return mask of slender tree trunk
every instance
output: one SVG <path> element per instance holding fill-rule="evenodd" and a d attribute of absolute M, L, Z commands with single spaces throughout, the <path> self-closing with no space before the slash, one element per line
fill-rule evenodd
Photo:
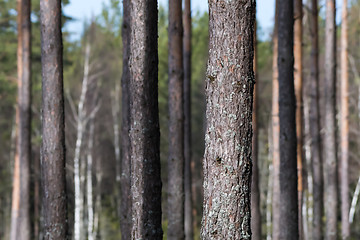
<path fill-rule="evenodd" d="M 157 1 L 149 0 L 132 0 L 130 6 L 131 25 L 130 44 L 130 60 L 129 64 L 130 76 L 130 118 L 131 122 L 130 133 L 131 155 L 131 183 L 132 205 L 132 215 L 133 223 L 131 237 L 133 239 L 162 239 L 161 212 L 161 187 L 162 185 L 160 175 L 160 140 L 158 98 L 158 60 L 157 39 L 158 35 L 157 22 L 158 16 L 157 5 Z"/>
<path fill-rule="evenodd" d="M 182 13 L 182 0 L 169 0 L 169 20 L 168 35 L 169 43 L 169 54 L 168 56 L 169 68 L 168 72 L 169 76 L 169 145 L 168 170 L 168 239 L 182 239 L 185 237 L 184 228 L 184 144 L 184 125 L 183 82 L 184 78 L 183 73 L 183 36 Z"/>
<path fill-rule="evenodd" d="M 114 137 L 115 161 L 116 165 L 116 199 L 116 203 L 117 213 L 120 220 L 122 215 L 121 208 L 121 161 L 120 140 L 120 132 L 119 121 L 120 103 L 121 103 L 119 98 L 120 96 L 120 81 L 117 81 L 115 85 L 115 90 L 112 94 L 111 103 L 112 101 L 112 108 L 111 106 L 112 112 L 113 125 Z M 120 223 L 121 225 L 121 220 Z"/>
<path fill-rule="evenodd" d="M 257 65 L 257 49 L 256 44 L 257 46 L 256 29 L 256 24 L 255 22 L 254 33 L 254 61 L 253 61 L 255 81 L 253 99 L 253 106 L 252 125 L 253 129 L 252 150 L 252 161 L 253 165 L 252 168 L 252 174 L 251 197 L 251 222 L 252 238 L 255 240 L 261 240 L 261 225 L 260 202 L 259 178 L 258 155 L 258 133 L 257 116 L 258 88 Z"/>
<path fill-rule="evenodd" d="M 341 170 L 340 168 L 341 176 L 341 219 L 342 239 L 348 239 L 350 235 L 349 214 L 349 183 L 348 170 L 349 148 L 349 102 L 348 100 L 349 96 L 348 83 L 349 79 L 348 74 L 348 35 L 347 33 L 348 29 L 347 16 L 348 18 L 347 4 L 347 0 L 343 0 L 342 9 L 341 39 L 341 112 L 340 117 L 341 147 Z"/>
<path fill-rule="evenodd" d="M 272 137 L 273 135 L 272 144 L 273 166 L 273 181 L 272 208 L 272 236 L 274 240 L 279 240 L 280 228 L 280 184 L 279 180 L 280 164 L 279 134 L 280 133 L 279 122 L 279 96 L 278 73 L 278 68 L 277 64 L 278 52 L 278 10 L 279 0 L 276 0 L 275 13 L 275 24 L 273 34 L 273 47 L 272 84 Z"/>
<path fill-rule="evenodd" d="M 76 143 L 74 157 L 74 185 L 75 193 L 74 225 L 74 240 L 79 240 L 84 238 L 84 228 L 83 218 L 84 210 L 83 192 L 81 189 L 82 177 L 85 173 L 80 170 L 81 165 L 84 166 L 84 163 L 80 165 L 82 141 L 86 126 L 86 121 L 87 115 L 84 106 L 86 98 L 89 80 L 89 64 L 91 48 L 89 43 L 87 41 L 85 49 L 84 74 L 82 85 L 80 98 L 78 106 L 77 121 L 77 125 L 76 132 L 77 130 Z"/>
<path fill-rule="evenodd" d="M 273 146 L 272 148 L 273 142 L 272 144 L 273 139 L 272 132 L 272 126 L 273 125 L 269 124 L 268 131 L 268 144 L 269 142 L 268 158 L 270 161 L 269 165 L 268 182 L 266 198 L 266 240 L 271 240 L 272 238 L 272 210 L 273 202 L 272 204 L 273 198 L 273 179 L 274 181 L 273 173 L 274 175 L 273 169 L 272 154 Z M 273 117 L 270 118 L 270 123 L 272 123 L 272 119 Z"/>
<path fill-rule="evenodd" d="M 122 119 L 121 132 L 122 139 L 121 140 L 121 177 L 120 181 L 121 189 L 120 188 L 121 194 L 121 234 L 124 239 L 131 239 L 131 192 L 130 173 L 131 169 L 130 156 L 131 152 L 130 145 L 129 133 L 130 129 L 130 91 L 129 87 L 130 77 L 129 66 L 130 44 L 130 34 L 131 30 L 130 25 L 130 0 L 123 0 L 123 21 L 122 30 L 123 52 L 123 73 L 121 81 L 121 92 L 122 100 L 121 115 Z"/>
<path fill-rule="evenodd" d="M 303 138 L 303 117 L 302 112 L 303 108 L 302 93 L 303 78 L 302 75 L 302 31 L 303 33 L 302 20 L 303 16 L 302 9 L 302 0 L 294 0 L 294 81 L 296 101 L 296 125 L 297 147 L 297 157 L 298 191 L 298 206 L 299 228 L 299 239 L 304 239 L 303 236 L 304 232 L 303 231 L 302 209 L 303 203 L 303 145 L 302 136 Z"/>
<path fill-rule="evenodd" d="M 92 172 L 92 168 L 93 160 L 92 155 L 93 149 L 94 127 L 94 116 L 92 116 L 89 121 L 89 137 L 88 141 L 87 162 L 87 205 L 88 221 L 87 232 L 88 240 L 92 240 L 96 239 L 96 237 L 94 229 L 94 216 L 93 195 L 93 191 Z"/>
<path fill-rule="evenodd" d="M 335 0 L 326 0 L 326 6 L 325 53 L 325 75 L 323 95 L 324 109 L 323 123 L 324 127 L 323 136 L 323 159 L 325 160 L 324 165 L 324 190 L 325 203 L 324 201 L 326 220 L 326 234 L 325 238 L 328 240 L 332 240 L 337 238 L 337 208 L 338 204 L 337 197 L 338 186 L 337 179 L 337 166 L 336 135 L 335 130 L 336 126 L 335 113 L 335 93 L 336 71 L 336 38 L 335 15 Z"/>
<path fill-rule="evenodd" d="M 185 203 L 184 207 L 185 223 L 184 225 L 185 229 L 185 240 L 193 240 L 193 234 L 192 197 L 192 183 L 191 160 L 191 0 L 185 0 L 185 4 L 183 16 L 184 30 L 183 44 L 184 78 L 184 158 L 185 162 L 184 169 L 184 183 Z"/>
<path fill-rule="evenodd" d="M 201 234 L 202 239 L 251 239 L 250 219 L 251 213 L 250 204 L 252 133 L 252 116 L 254 79 L 253 64 L 253 44 L 255 20 L 255 2 L 250 0 L 232 1 L 223 1 L 209 0 L 209 31 L 210 35 L 209 42 L 209 58 L 207 70 L 206 88 L 207 108 L 206 112 L 207 120 L 207 127 L 205 139 L 204 170 L 204 209 Z"/>
<path fill-rule="evenodd" d="M 18 14 L 17 18 L 18 30 L 18 47 L 17 51 L 18 71 L 18 103 L 16 111 L 17 135 L 14 173 L 12 205 L 11 224 L 11 234 L 10 239 L 15 240 L 19 239 L 23 240 L 30 239 L 31 235 L 30 218 L 30 175 L 31 141 L 31 23 L 30 18 L 31 8 L 31 4 L 30 0 L 18 0 L 17 3 Z"/>
<path fill-rule="evenodd" d="M 294 53 L 293 49 L 294 37 L 294 28 L 293 24 L 294 14 L 294 8 L 293 1 L 280 1 L 278 7 L 278 42 L 279 46 L 278 51 L 279 90 L 279 109 L 280 131 L 280 173 L 279 177 L 280 181 L 280 226 L 282 226 L 280 233 L 280 239 L 287 239 L 291 240 L 299 238 L 298 217 L 297 176 L 297 160 L 296 121 L 296 106 L 294 90 Z"/>
<path fill-rule="evenodd" d="M 323 196 L 323 172 L 320 137 L 320 123 L 319 100 L 319 50 L 318 27 L 318 0 L 311 0 L 311 63 L 309 85 L 309 100 L 310 98 L 309 107 L 309 129 L 311 141 L 310 150 L 312 170 L 313 180 L 313 217 L 313 240 L 319 240 L 323 239 L 323 222 L 322 220 L 324 211 Z"/>
<path fill-rule="evenodd" d="M 42 137 L 41 160 L 42 192 L 42 212 L 44 235 L 44 239 L 61 240 L 67 239 L 68 226 L 67 223 L 67 200 L 66 189 L 65 166 L 64 104 L 63 89 L 63 74 L 62 51 L 61 14 L 61 1 L 57 0 L 52 1 L 40 0 L 42 57 Z"/>

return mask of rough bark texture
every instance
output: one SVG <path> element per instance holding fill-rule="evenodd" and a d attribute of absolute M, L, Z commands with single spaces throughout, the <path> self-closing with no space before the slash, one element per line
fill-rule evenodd
<path fill-rule="evenodd" d="M 121 104 L 122 102 L 121 111 L 122 122 L 121 125 L 121 176 L 120 180 L 121 190 L 121 203 L 120 207 L 121 211 L 121 234 L 124 239 L 131 239 L 131 194 L 130 171 L 131 167 L 130 158 L 130 142 L 129 138 L 130 124 L 130 100 L 129 83 L 130 79 L 129 66 L 130 42 L 130 0 L 123 0 L 123 19 L 122 30 L 123 52 L 123 73 L 121 81 Z"/>
<path fill-rule="evenodd" d="M 347 35 L 348 27 L 347 18 L 348 13 L 347 8 L 347 0 L 343 0 L 342 7 L 342 13 L 341 36 L 341 112 L 340 116 L 341 148 L 341 170 L 340 168 L 341 176 L 341 219 L 342 239 L 348 239 L 350 235 L 349 214 L 349 182 L 348 171 L 349 149 L 349 93 L 348 86 L 349 82 L 348 71 L 348 33 Z"/>
<path fill-rule="evenodd" d="M 309 85 L 309 100 L 310 98 L 309 107 L 309 129 L 311 141 L 310 149 L 311 155 L 311 160 L 313 183 L 313 239 L 318 240 L 323 239 L 323 223 L 322 219 L 324 210 L 323 203 L 323 171 L 321 153 L 320 130 L 319 94 L 319 57 L 318 22 L 318 0 L 311 0 L 311 7 L 311 63 Z"/>
<path fill-rule="evenodd" d="M 64 109 L 63 86 L 62 40 L 61 27 L 61 0 L 56 0 L 52 1 L 40 0 L 41 28 L 42 64 L 42 134 L 41 161 L 42 191 L 42 211 L 44 239 L 61 240 L 67 239 L 68 226 L 67 223 L 67 203 L 66 194 L 65 161 Z"/>
<path fill-rule="evenodd" d="M 255 22 L 254 33 L 254 62 L 253 60 L 254 68 L 254 74 L 256 82 L 254 86 L 253 101 L 253 106 L 252 125 L 253 129 L 252 150 L 252 174 L 251 197 L 251 223 L 252 239 L 257 240 L 261 240 L 261 226 L 260 201 L 259 178 L 258 155 L 258 137 L 257 114 L 258 90 L 258 83 L 259 85 L 257 74 L 257 51 L 256 24 Z"/>
<path fill-rule="evenodd" d="M 280 226 L 282 226 L 280 233 L 280 239 L 287 239 L 291 240 L 299 238 L 298 219 L 297 173 L 296 128 L 296 107 L 294 89 L 294 58 L 293 54 L 294 32 L 293 20 L 294 16 L 294 8 L 293 1 L 280 1 L 278 7 L 278 60 L 279 82 L 279 109 L 280 131 L 280 173 L 279 177 L 280 181 Z"/>
<path fill-rule="evenodd" d="M 157 22 L 158 16 L 157 5 L 157 1 L 149 0 L 132 0 L 130 4 L 130 14 L 131 18 L 130 23 L 131 28 L 130 37 L 130 55 L 129 59 L 130 81 L 130 133 L 131 155 L 131 184 L 132 206 L 132 228 L 131 239 L 162 239 L 163 234 L 161 224 L 161 189 L 160 166 L 160 137 L 158 109 L 158 63 L 157 40 Z"/>
<path fill-rule="evenodd" d="M 184 230 L 184 119 L 183 96 L 183 51 L 182 53 L 183 43 L 182 8 L 182 0 L 169 0 L 169 25 L 168 29 L 169 47 L 169 53 L 168 57 L 169 67 L 169 121 L 169 147 L 168 170 L 168 239 L 183 239 L 185 235 Z"/>
<path fill-rule="evenodd" d="M 184 159 L 185 163 L 184 168 L 184 182 L 185 204 L 184 208 L 185 210 L 184 214 L 185 222 L 184 229 L 185 227 L 185 240 L 193 240 L 192 198 L 192 183 L 191 160 L 191 0 L 185 0 L 185 4 L 183 16 L 184 30 L 183 42 L 184 80 Z"/>
<path fill-rule="evenodd" d="M 335 94 L 336 68 L 336 38 L 335 15 L 335 0 L 327 0 L 326 3 L 325 52 L 325 76 L 323 90 L 324 115 L 323 118 L 323 136 L 322 140 L 323 146 L 324 172 L 324 189 L 326 224 L 326 234 L 325 238 L 328 240 L 335 240 L 337 237 L 337 208 L 338 204 L 337 197 L 338 186 L 337 177 L 337 156 L 336 135 L 335 131 L 336 127 Z"/>
<path fill-rule="evenodd" d="M 31 23 L 30 19 L 31 5 L 30 0 L 17 0 L 18 16 L 17 15 L 18 30 L 18 40 L 17 59 L 18 63 L 17 67 L 18 75 L 18 103 L 16 111 L 17 138 L 16 143 L 16 149 L 14 169 L 13 194 L 12 201 L 11 226 L 11 240 L 23 240 L 30 239 L 31 235 L 30 218 L 30 178 L 31 144 Z"/>
<path fill-rule="evenodd" d="M 251 239 L 250 220 L 251 211 L 250 206 L 251 169 L 252 121 L 253 91 L 254 82 L 253 63 L 253 41 L 255 21 L 255 1 L 250 0 L 232 1 L 223 1 L 209 0 L 209 30 L 210 36 L 209 41 L 209 58 L 207 70 L 206 89 L 207 110 L 206 108 L 207 126 L 205 139 L 204 170 L 204 207 L 201 234 L 202 239 Z"/>
<path fill-rule="evenodd" d="M 303 240 L 303 216 L 302 212 L 303 200 L 303 135 L 303 114 L 302 87 L 303 83 L 302 64 L 302 31 L 303 33 L 302 24 L 302 19 L 303 15 L 302 10 L 302 0 L 294 0 L 294 80 L 296 103 L 296 125 L 297 147 L 297 164 L 298 186 L 298 206 L 299 228 L 299 238 Z"/>
<path fill-rule="evenodd" d="M 279 124 L 279 96 L 278 73 L 277 59 L 278 57 L 278 35 L 277 31 L 278 27 L 278 10 L 279 0 L 276 0 L 275 13 L 275 25 L 273 35 L 273 62 L 272 69 L 273 73 L 272 80 L 272 147 L 273 175 L 272 214 L 272 236 L 274 240 L 279 240 L 280 224 L 280 184 L 279 180 L 280 162 L 279 135 L 280 131 Z"/>

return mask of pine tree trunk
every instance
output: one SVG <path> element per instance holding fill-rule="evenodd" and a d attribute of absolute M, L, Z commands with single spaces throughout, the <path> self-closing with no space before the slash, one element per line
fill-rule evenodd
<path fill-rule="evenodd" d="M 18 103 L 16 111 L 17 138 L 16 145 L 16 151 L 14 169 L 13 194 L 12 202 L 11 225 L 11 234 L 10 239 L 15 240 L 19 239 L 23 240 L 30 239 L 31 235 L 30 218 L 30 176 L 31 142 L 31 23 L 30 18 L 31 8 L 31 4 L 30 0 L 17 0 L 18 15 L 17 19 L 18 29 L 18 47 L 17 51 L 18 65 Z"/>
<path fill-rule="evenodd" d="M 349 214 L 349 178 L 348 174 L 349 144 L 349 99 L 348 101 L 349 96 L 348 83 L 349 85 L 348 68 L 348 33 L 347 35 L 348 27 L 347 18 L 348 13 L 347 8 L 347 0 L 343 0 L 342 9 L 341 39 L 341 111 L 340 118 L 341 152 L 341 166 L 340 170 L 341 176 L 341 219 L 342 239 L 348 239 L 350 235 Z"/>
<path fill-rule="evenodd" d="M 130 156 L 131 152 L 130 147 L 129 130 L 130 132 L 130 98 L 129 85 L 130 79 L 129 66 L 130 44 L 130 0 L 123 0 L 123 21 L 122 30 L 123 52 L 123 73 L 121 81 L 121 94 L 122 98 L 121 101 L 122 105 L 121 110 L 122 121 L 121 130 L 121 177 L 120 181 L 121 189 L 120 187 L 121 195 L 121 206 L 120 204 L 121 212 L 121 234 L 124 239 L 131 239 L 131 192 L 130 173 L 131 169 Z"/>
<path fill-rule="evenodd" d="M 209 31 L 210 35 L 209 42 L 209 58 L 207 70 L 206 89 L 207 108 L 206 112 L 207 120 L 207 127 L 205 139 L 204 170 L 204 209 L 201 234 L 202 239 L 251 239 L 250 219 L 251 211 L 250 206 L 252 131 L 252 116 L 254 77 L 253 68 L 253 43 L 255 20 L 255 2 L 250 0 L 232 1 L 223 1 L 209 0 Z"/>
<path fill-rule="evenodd" d="M 259 83 L 257 75 L 257 51 L 256 24 L 255 22 L 254 33 L 254 62 L 253 60 L 254 68 L 254 73 L 256 84 L 255 82 L 254 88 L 252 124 L 253 129 L 252 150 L 252 160 L 253 164 L 252 169 L 252 175 L 251 196 L 251 221 L 252 239 L 257 240 L 261 240 L 261 226 L 260 201 L 259 178 L 258 153 L 258 130 L 257 117 L 258 87 Z"/>
<path fill-rule="evenodd" d="M 133 223 L 131 237 L 133 239 L 162 239 L 161 212 L 161 192 L 160 163 L 160 137 L 159 122 L 158 99 L 158 77 L 157 22 L 158 18 L 157 1 L 149 0 L 132 0 L 130 4 L 130 25 L 132 30 L 130 34 L 130 60 L 129 64 L 130 76 L 130 130 L 131 158 L 131 184 L 132 206 L 132 219 Z"/>
<path fill-rule="evenodd" d="M 169 76 L 169 144 L 168 171 L 168 239 L 182 239 L 185 237 L 184 228 L 184 144 L 184 126 L 183 83 L 184 78 L 183 73 L 183 51 L 182 53 L 183 43 L 182 8 L 182 0 L 169 0 L 169 25 L 168 29 L 169 49 L 169 53 L 168 58 L 169 68 L 168 72 Z"/>
<path fill-rule="evenodd" d="M 323 172 L 320 137 L 320 122 L 319 99 L 319 50 L 318 27 L 318 0 L 311 0 L 311 63 L 309 85 L 309 96 L 310 100 L 309 107 L 309 129 L 311 141 L 310 151 L 312 168 L 313 182 L 313 238 L 315 240 L 319 240 L 323 239 L 323 225 L 322 220 L 324 211 L 323 200 Z"/>
<path fill-rule="evenodd" d="M 296 122 L 296 106 L 294 88 L 294 53 L 293 49 L 294 37 L 294 28 L 293 24 L 294 14 L 294 8 L 293 1 L 280 1 L 278 7 L 278 60 L 279 82 L 279 109 L 280 131 L 280 172 L 279 176 L 280 184 L 280 226 L 282 226 L 280 233 L 280 239 L 287 239 L 291 240 L 299 238 L 298 219 L 297 172 L 297 159 Z"/>
<path fill-rule="evenodd" d="M 44 239 L 59 240 L 67 239 L 68 228 L 67 223 L 67 201 L 65 171 L 65 155 L 64 112 L 63 79 L 62 46 L 61 21 L 61 1 L 57 0 L 52 1 L 40 0 L 41 28 L 42 62 L 42 137 L 41 160 L 42 192 L 42 211 Z"/>
<path fill-rule="evenodd" d="M 325 203 L 324 201 L 326 220 L 326 233 L 325 240 L 335 240 L 337 237 L 337 208 L 338 204 L 337 197 L 338 186 L 337 177 L 337 156 L 336 135 L 335 131 L 336 127 L 335 113 L 335 93 L 336 71 L 336 38 L 335 15 L 335 0 L 326 0 L 325 47 L 325 75 L 323 91 L 322 90 L 324 107 L 323 125 L 324 126 L 322 139 L 323 145 L 324 173 L 324 190 Z"/>
<path fill-rule="evenodd" d="M 185 0 L 185 4 L 183 16 L 184 30 L 183 44 L 184 78 L 184 158 L 185 162 L 184 169 L 184 184 L 185 202 L 184 207 L 185 211 L 184 213 L 185 225 L 184 223 L 185 231 L 185 240 L 193 240 L 192 198 L 192 183 L 191 160 L 191 0 Z"/>
<path fill-rule="evenodd" d="M 297 160 L 298 182 L 298 206 L 299 228 L 299 239 L 303 239 L 303 221 L 302 217 L 303 195 L 303 143 L 302 139 L 303 135 L 303 116 L 302 85 L 303 85 L 302 68 L 302 20 L 303 16 L 302 9 L 302 0 L 294 0 L 294 79 L 296 102 L 296 124 L 297 146 Z"/>
<path fill-rule="evenodd" d="M 272 137 L 273 135 L 272 144 L 273 170 L 273 178 L 272 211 L 272 236 L 274 240 L 279 240 L 280 228 L 280 184 L 279 180 L 280 164 L 279 134 L 280 133 L 279 122 L 279 96 L 278 73 L 277 59 L 278 57 L 278 10 L 279 0 L 276 0 L 275 13 L 275 23 L 273 35 L 273 47 L 272 84 Z"/>

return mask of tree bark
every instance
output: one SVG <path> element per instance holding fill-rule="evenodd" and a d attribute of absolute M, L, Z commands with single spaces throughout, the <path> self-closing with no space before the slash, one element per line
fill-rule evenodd
<path fill-rule="evenodd" d="M 258 153 L 258 127 L 257 116 L 258 110 L 257 112 L 258 92 L 258 83 L 259 85 L 257 74 L 257 45 L 256 24 L 255 22 L 254 33 L 254 61 L 253 61 L 255 81 L 253 99 L 253 106 L 252 125 L 253 129 L 252 150 L 252 174 L 251 197 L 251 222 L 252 238 L 255 240 L 261 240 L 261 226 L 260 201 L 259 178 Z"/>
<path fill-rule="evenodd" d="M 18 14 L 17 18 L 18 30 L 18 47 L 17 52 L 18 70 L 18 102 L 16 112 L 17 138 L 16 143 L 16 149 L 14 169 L 13 194 L 12 201 L 11 226 L 11 234 L 10 239 L 15 240 L 19 239 L 23 240 L 30 239 L 31 235 L 30 218 L 30 172 L 31 150 L 31 22 L 30 18 L 31 8 L 31 4 L 30 0 L 18 0 L 17 3 Z"/>
<path fill-rule="evenodd" d="M 130 77 L 129 66 L 130 44 L 130 0 L 123 0 L 123 19 L 122 30 L 123 52 L 123 70 L 121 82 L 121 104 L 122 102 L 121 111 L 122 122 L 121 125 L 121 180 L 120 178 L 121 204 L 120 206 L 121 210 L 121 234 L 124 239 L 131 239 L 131 193 L 130 172 L 131 170 L 130 153 L 131 155 L 129 134 L 130 128 L 130 96 L 129 87 Z"/>
<path fill-rule="evenodd" d="M 280 184 L 279 180 L 280 164 L 279 134 L 280 133 L 279 122 L 279 91 L 277 57 L 278 59 L 278 10 L 279 0 L 276 0 L 275 13 L 275 24 L 273 34 L 273 54 L 272 77 L 272 138 L 273 136 L 272 143 L 273 171 L 273 175 L 272 214 L 272 236 L 274 240 L 279 240 L 280 226 Z"/>
<path fill-rule="evenodd" d="M 297 169 L 297 160 L 296 121 L 296 108 L 294 88 L 294 53 L 293 49 L 294 37 L 294 28 L 293 24 L 294 14 L 294 8 L 293 1 L 280 1 L 278 7 L 278 47 L 279 94 L 279 109 L 280 131 L 280 173 L 279 177 L 280 181 L 280 226 L 287 226 L 280 229 L 280 239 L 299 239 L 298 218 Z"/>
<path fill-rule="evenodd" d="M 184 228 L 184 144 L 184 126 L 183 83 L 184 78 L 183 73 L 183 51 L 182 53 L 183 43 L 182 8 L 182 0 L 169 0 L 169 24 L 168 31 L 169 47 L 168 64 L 169 68 L 168 72 L 169 76 L 169 144 L 168 171 L 168 239 L 182 239 L 185 237 Z"/>
<path fill-rule="evenodd" d="M 299 239 L 303 239 L 303 221 L 302 217 L 303 195 L 303 140 L 303 114 L 302 87 L 303 83 L 302 64 L 302 34 L 303 30 L 302 23 L 303 16 L 302 9 L 302 0 L 294 0 L 294 80 L 296 103 L 296 125 L 297 147 L 297 165 L 298 187 L 298 206 L 299 228 Z"/>
<path fill-rule="evenodd" d="M 325 204 L 324 202 L 326 219 L 326 234 L 325 239 L 330 240 L 335 240 L 337 237 L 337 207 L 338 203 L 337 198 L 338 185 L 337 178 L 337 156 L 336 137 L 335 128 L 336 130 L 335 109 L 335 93 L 336 71 L 336 38 L 335 15 L 335 0 L 326 0 L 325 45 L 325 74 L 323 94 L 324 111 L 323 122 L 324 129 L 323 130 L 323 136 L 322 140 L 323 146 L 324 172 L 324 190 Z"/>
<path fill-rule="evenodd" d="M 209 31 L 210 35 L 209 42 L 209 58 L 207 70 L 206 89 L 207 108 L 206 112 L 207 120 L 207 127 L 205 139 L 204 170 L 204 209 L 201 233 L 202 239 L 251 239 L 250 220 L 251 211 L 250 205 L 252 133 L 252 116 L 254 79 L 253 66 L 253 43 L 255 20 L 255 2 L 250 0 L 232 1 L 223 1 L 209 0 Z"/>
<path fill-rule="evenodd" d="M 57 239 L 61 240 L 68 239 L 67 234 L 68 230 L 67 221 L 67 203 L 65 169 L 65 155 L 64 112 L 63 83 L 62 43 L 61 24 L 61 1 L 57 0 L 51 1 L 40 0 L 41 28 L 42 62 L 42 130 L 41 166 L 42 186 L 42 211 L 44 235 L 44 239 L 49 239 L 53 240 Z"/>
<path fill-rule="evenodd" d="M 185 211 L 184 214 L 185 222 L 184 226 L 185 230 L 185 240 L 193 240 L 192 198 L 192 183 L 191 160 L 191 0 L 185 0 L 184 5 L 183 21 L 184 25 L 183 47 L 184 75 L 184 158 L 185 162 L 184 169 L 184 183 L 185 203 L 184 207 Z"/>
<path fill-rule="evenodd" d="M 349 213 L 349 178 L 348 174 L 349 148 L 349 99 L 349 92 L 348 88 L 349 83 L 348 70 L 348 36 L 347 32 L 348 30 L 348 21 L 347 0 L 343 0 L 342 7 L 341 41 L 341 104 L 340 124 L 341 146 L 341 166 L 340 170 L 341 176 L 341 219 L 342 239 L 348 239 L 350 236 Z"/>
<path fill-rule="evenodd" d="M 130 71 L 130 117 L 131 171 L 132 218 L 133 221 L 131 239 L 162 239 L 161 212 L 161 192 L 160 163 L 160 137 L 159 122 L 158 99 L 158 77 L 157 22 L 158 16 L 157 5 L 157 1 L 149 0 L 133 0 L 130 4 L 130 12 L 131 20 L 129 69 Z"/>
<path fill-rule="evenodd" d="M 322 220 L 324 211 L 323 202 L 323 172 L 320 137 L 320 123 L 319 100 L 319 50 L 318 27 L 318 0 L 311 0 L 311 7 L 311 63 L 309 85 L 309 97 L 310 101 L 309 106 L 309 116 L 310 120 L 309 129 L 311 141 L 310 150 L 312 170 L 313 180 L 313 240 L 319 240 L 323 239 L 323 225 Z"/>

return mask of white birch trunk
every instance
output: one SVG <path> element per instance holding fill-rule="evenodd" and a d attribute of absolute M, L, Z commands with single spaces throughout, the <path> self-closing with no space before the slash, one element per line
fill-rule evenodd
<path fill-rule="evenodd" d="M 80 164 L 80 154 L 83 136 L 86 124 L 85 121 L 86 116 L 84 108 L 84 104 L 87 91 L 89 75 L 89 64 L 90 52 L 91 48 L 89 43 L 87 43 L 85 53 L 84 74 L 80 99 L 78 106 L 77 127 L 77 134 L 75 150 L 74 159 L 74 177 L 75 199 L 74 222 L 74 240 L 80 240 L 84 238 L 81 235 L 82 217 L 84 205 L 81 192 L 81 187 Z"/>
<path fill-rule="evenodd" d="M 352 223 L 353 223 L 356 207 L 360 191 L 360 176 L 359 176 L 355 191 L 352 199 L 349 215 L 349 222 Z"/>

